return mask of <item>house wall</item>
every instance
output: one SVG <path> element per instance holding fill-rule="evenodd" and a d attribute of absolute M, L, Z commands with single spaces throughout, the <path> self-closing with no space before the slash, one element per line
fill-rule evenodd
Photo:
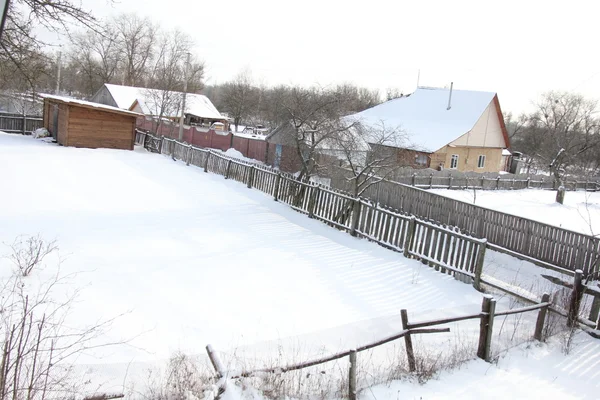
<path fill-rule="evenodd" d="M 111 106 L 119 108 L 118 107 L 118 106 L 114 100 L 108 89 L 103 85 L 92 97 L 89 101 L 93 102 L 107 105 Z"/>
<path fill-rule="evenodd" d="M 134 131 L 136 117 L 121 115 L 109 112 L 88 109 L 74 105 L 70 105 L 68 115 L 68 136 L 65 145 L 76 147 L 96 148 L 133 149 L 135 136 Z"/>
<path fill-rule="evenodd" d="M 432 155 L 431 168 L 437 168 L 442 162 L 444 169 L 450 169 L 452 155 L 455 154 L 459 156 L 458 163 L 456 170 L 463 172 L 473 171 L 476 172 L 498 172 L 504 170 L 502 159 L 502 148 L 465 147 L 452 147 L 446 146 Z M 484 168 L 478 168 L 478 159 L 481 154 L 486 156 Z"/>
<path fill-rule="evenodd" d="M 492 101 L 469 132 L 453 141 L 449 144 L 455 146 L 481 147 L 502 148 L 507 148 L 508 145 L 505 141 L 500 120 L 499 119 L 499 110 L 497 109 L 495 101 Z"/>
<path fill-rule="evenodd" d="M 70 112 L 68 104 L 58 104 L 58 124 L 57 141 L 58 143 L 66 146 L 68 142 L 69 130 L 70 126 L 69 121 L 69 114 Z"/>

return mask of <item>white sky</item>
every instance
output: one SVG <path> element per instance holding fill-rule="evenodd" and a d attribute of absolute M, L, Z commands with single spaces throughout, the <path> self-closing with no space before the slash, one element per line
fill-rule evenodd
<path fill-rule="evenodd" d="M 489 2 L 485 0 L 409 1 L 370 1 L 305 0 L 296 2 L 261 0 L 221 0 L 205 1 L 183 0 L 121 0 L 111 6 L 104 0 L 82 0 L 83 5 L 99 17 L 134 11 L 143 16 L 148 16 L 165 28 L 179 27 L 195 38 L 198 53 L 206 63 L 207 83 L 219 83 L 231 78 L 244 68 L 250 69 L 255 80 L 268 84 L 288 83 L 327 85 L 346 81 L 384 91 L 388 87 L 397 87 L 409 93 L 416 87 L 418 69 L 422 70 L 420 84 L 428 86 L 446 86 L 453 80 L 456 88 L 498 92 L 503 111 L 526 111 L 540 94 L 548 90 L 574 90 L 592 98 L 600 97 L 599 29 L 598 24 L 600 2 L 575 0 L 552 1 L 510 0 Z"/>

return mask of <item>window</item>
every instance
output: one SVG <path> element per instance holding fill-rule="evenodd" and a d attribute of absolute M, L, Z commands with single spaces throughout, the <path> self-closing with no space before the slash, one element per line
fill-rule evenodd
<path fill-rule="evenodd" d="M 458 165 L 458 163 L 459 155 L 455 154 L 454 153 L 451 157 L 450 168 L 452 169 L 456 169 Z"/>
<path fill-rule="evenodd" d="M 421 166 L 426 166 L 428 162 L 428 156 L 424 154 L 416 154 L 415 157 L 415 164 Z"/>
<path fill-rule="evenodd" d="M 479 155 L 478 160 L 478 168 L 484 168 L 485 162 L 485 155 Z"/>

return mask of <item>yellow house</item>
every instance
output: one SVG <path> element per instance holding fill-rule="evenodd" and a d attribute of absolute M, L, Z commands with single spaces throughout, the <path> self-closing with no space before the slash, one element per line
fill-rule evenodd
<path fill-rule="evenodd" d="M 352 116 L 364 123 L 375 124 L 383 122 L 388 128 L 393 126 L 398 128 L 404 133 L 405 139 L 402 148 L 429 154 L 427 166 L 436 169 L 455 169 L 459 171 L 498 172 L 505 169 L 503 150 L 509 148 L 509 140 L 498 98 L 497 93 L 453 89 L 451 85 L 451 89 L 439 88 L 419 87 L 412 94 L 391 100 L 361 112 Z"/>

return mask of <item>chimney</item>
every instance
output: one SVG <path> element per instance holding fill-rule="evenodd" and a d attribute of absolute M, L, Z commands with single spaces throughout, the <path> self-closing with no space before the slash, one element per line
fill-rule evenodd
<path fill-rule="evenodd" d="M 447 110 L 450 110 L 451 108 L 452 91 L 453 89 L 453 82 L 451 82 L 450 90 L 449 95 Z"/>

